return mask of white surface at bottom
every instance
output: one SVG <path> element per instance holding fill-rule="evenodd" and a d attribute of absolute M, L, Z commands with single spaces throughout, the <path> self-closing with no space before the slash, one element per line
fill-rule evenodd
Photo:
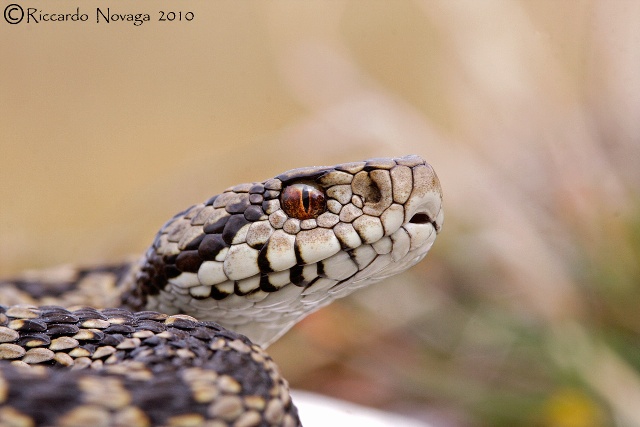
<path fill-rule="evenodd" d="M 293 389 L 291 393 L 293 401 L 298 409 L 303 427 L 351 427 L 356 426 L 379 427 L 431 427 L 429 424 L 399 415 L 371 408 L 316 394 Z"/>

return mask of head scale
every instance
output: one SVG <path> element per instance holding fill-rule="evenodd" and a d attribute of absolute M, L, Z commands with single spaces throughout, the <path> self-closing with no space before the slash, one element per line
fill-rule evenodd
<path fill-rule="evenodd" d="M 201 204 L 192 207 L 172 218 L 159 232 L 141 264 L 136 287 L 124 301 L 131 306 L 170 313 L 184 312 L 203 320 L 213 320 L 228 328 L 244 334 L 259 344 L 267 345 L 284 333 L 301 318 L 336 299 L 364 286 L 405 270 L 422 259 L 433 243 L 443 221 L 441 188 L 435 171 L 418 155 L 393 159 L 384 158 L 333 166 L 295 169 L 263 182 L 235 186 Z"/>

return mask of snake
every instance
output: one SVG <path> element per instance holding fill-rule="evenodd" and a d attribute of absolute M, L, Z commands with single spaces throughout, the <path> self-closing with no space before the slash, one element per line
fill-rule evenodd
<path fill-rule="evenodd" d="M 392 158 L 378 158 L 335 165 L 293 169 L 266 180 L 234 186 L 173 216 L 160 230 L 144 255 L 118 263 L 83 267 L 65 266 L 33 271 L 0 282 L 0 426 L 49 426 L 206 427 L 301 426 L 300 416 L 290 396 L 288 384 L 265 349 L 305 316 L 356 290 L 402 272 L 421 261 L 431 247 L 443 224 L 442 189 L 433 168 L 419 155 Z"/>

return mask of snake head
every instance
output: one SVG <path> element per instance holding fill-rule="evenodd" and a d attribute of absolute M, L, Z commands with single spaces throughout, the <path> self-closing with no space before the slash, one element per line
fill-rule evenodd
<path fill-rule="evenodd" d="M 303 317 L 319 308 L 364 286 L 401 272 L 420 261 L 429 250 L 442 226 L 443 219 L 441 186 L 435 172 L 421 157 L 413 155 L 400 158 L 380 158 L 328 167 L 310 167 L 291 170 L 260 183 L 243 184 L 229 188 L 222 193 L 177 215 L 162 228 L 142 262 L 132 305 L 169 313 L 186 313 L 203 320 L 213 320 L 228 328 L 246 335 L 256 343 L 267 345 L 279 337 Z"/>

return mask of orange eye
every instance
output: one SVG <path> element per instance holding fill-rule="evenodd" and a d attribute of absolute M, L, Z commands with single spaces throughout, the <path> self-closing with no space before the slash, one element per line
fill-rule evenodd
<path fill-rule="evenodd" d="M 316 218 L 325 211 L 326 207 L 325 195 L 323 191 L 314 185 L 302 183 L 298 183 L 287 186 L 282 192 L 280 199 L 282 208 L 288 216 L 299 220 L 312 219 Z"/>

